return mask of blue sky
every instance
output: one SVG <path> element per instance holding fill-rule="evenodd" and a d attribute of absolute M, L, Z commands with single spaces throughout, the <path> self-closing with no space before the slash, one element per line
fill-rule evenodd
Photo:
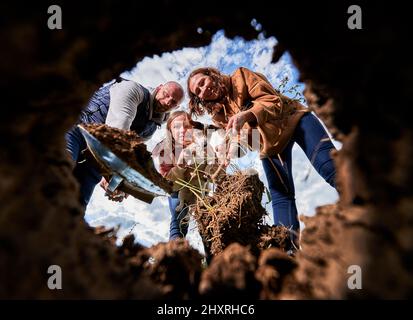
<path fill-rule="evenodd" d="M 173 80 L 178 82 L 186 89 L 186 78 L 192 70 L 199 67 L 210 66 L 215 67 L 228 74 L 232 73 L 235 69 L 242 66 L 264 74 L 277 89 L 284 77 L 289 77 L 288 87 L 298 84 L 298 90 L 302 93 L 303 85 L 297 82 L 298 72 L 294 66 L 288 53 L 283 55 L 277 63 L 271 63 L 273 48 L 277 42 L 274 37 L 264 38 L 261 33 L 257 40 L 247 41 L 239 37 L 232 39 L 226 38 L 223 31 L 219 31 L 213 37 L 210 46 L 198 48 L 185 48 L 173 52 L 165 53 L 160 56 L 147 57 L 137 63 L 136 67 L 121 74 L 125 78 L 134 80 L 145 86 L 154 88 L 158 85 L 167 81 Z M 121 226 L 118 234 L 120 238 L 131 232 L 135 233 L 136 240 L 148 246 L 161 241 L 167 241 L 169 228 L 169 210 L 166 198 L 156 198 L 151 206 L 131 197 L 120 204 L 109 201 L 104 196 L 103 190 L 97 186 L 86 212 L 86 221 L 94 226 L 103 225 L 110 227 L 117 225 Z M 335 202 L 338 198 L 336 191 L 327 184 L 312 168 L 309 161 L 298 146 L 293 147 L 293 174 L 295 183 L 297 207 L 300 214 L 313 215 L 316 206 Z M 261 180 L 267 185 L 261 164 L 256 153 L 251 153 L 239 162 L 242 166 L 254 168 L 259 172 Z M 202 252 L 201 240 L 196 230 L 196 226 L 191 222 L 188 237 L 191 244 Z M 158 130 L 147 144 L 148 150 L 152 150 L 156 143 L 160 141 L 165 135 L 164 127 Z M 268 223 L 272 224 L 272 213 L 271 204 L 265 204 L 269 201 L 264 194 L 262 203 L 269 214 L 267 219 Z M 187 110 L 187 97 L 179 109 Z M 203 117 L 201 121 L 209 122 L 209 117 Z M 305 178 L 310 171 L 309 178 Z"/>

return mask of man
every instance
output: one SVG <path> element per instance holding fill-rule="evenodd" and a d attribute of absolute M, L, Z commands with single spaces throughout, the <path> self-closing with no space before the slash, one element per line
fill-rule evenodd
<path fill-rule="evenodd" d="M 106 85 L 105 85 L 95 92 L 85 109 L 81 113 L 78 123 L 103 123 L 116 128 L 135 131 L 143 141 L 148 140 L 161 125 L 168 119 L 170 111 L 178 106 L 179 103 L 183 100 L 184 94 L 183 88 L 176 82 L 172 81 L 159 85 L 151 94 L 148 89 L 133 81 L 119 78 Z M 90 199 L 96 185 L 101 181 L 101 185 L 107 192 L 109 199 L 116 201 L 122 201 L 123 198 L 121 193 L 117 192 L 110 194 L 107 189 L 108 183 L 100 174 L 96 168 L 86 161 L 83 161 L 82 150 L 86 149 L 86 143 L 78 127 L 74 126 L 66 135 L 67 149 L 76 163 L 74 174 L 80 184 L 80 189 L 81 203 L 86 207 Z"/>

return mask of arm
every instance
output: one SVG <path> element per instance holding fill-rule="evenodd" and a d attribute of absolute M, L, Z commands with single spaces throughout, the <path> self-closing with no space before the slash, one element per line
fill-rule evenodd
<path fill-rule="evenodd" d="M 245 98 L 249 98 L 252 104 L 251 108 L 245 111 L 240 112 L 230 118 L 227 125 L 227 130 L 233 129 L 234 133 L 239 132 L 247 121 L 251 127 L 260 126 L 272 118 L 274 118 L 281 114 L 282 110 L 282 102 L 280 97 L 276 91 L 269 82 L 263 75 L 253 72 L 245 68 L 239 68 L 236 72 L 235 78 L 240 82 L 239 84 L 244 87 L 247 94 Z"/>
<path fill-rule="evenodd" d="M 158 156 L 160 161 L 159 168 L 160 174 L 165 178 L 168 180 L 173 181 L 173 182 L 178 179 L 183 179 L 185 174 L 186 168 L 180 167 L 174 163 L 171 157 L 166 157 L 165 152 L 165 150 L 160 150 L 159 154 L 153 153 L 154 156 Z"/>
<path fill-rule="evenodd" d="M 125 130 L 129 130 L 132 123 L 136 115 L 138 105 L 143 101 L 144 95 L 142 87 L 133 81 L 124 81 L 114 84 L 110 89 L 110 103 L 107 117 L 105 123 L 109 126 Z"/>
<path fill-rule="evenodd" d="M 282 112 L 283 104 L 280 96 L 266 78 L 262 75 L 251 71 L 245 68 L 240 68 L 239 71 L 243 77 L 250 98 L 253 105 L 248 111 L 254 115 L 259 127 L 260 126 L 269 120 L 267 119 L 278 117 Z"/>

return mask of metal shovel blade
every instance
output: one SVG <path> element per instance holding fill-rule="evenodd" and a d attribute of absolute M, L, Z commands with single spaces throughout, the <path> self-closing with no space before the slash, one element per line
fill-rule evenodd
<path fill-rule="evenodd" d="M 110 172 L 112 172 L 114 177 L 116 177 L 115 189 L 122 181 L 126 183 L 129 188 L 135 189 L 139 193 L 148 193 L 151 197 L 160 196 L 169 196 L 169 194 L 164 190 L 156 185 L 137 171 L 128 165 L 111 151 L 109 148 L 104 145 L 84 128 L 80 125 L 78 125 L 79 128 L 86 141 L 88 147 L 93 156 Z"/>

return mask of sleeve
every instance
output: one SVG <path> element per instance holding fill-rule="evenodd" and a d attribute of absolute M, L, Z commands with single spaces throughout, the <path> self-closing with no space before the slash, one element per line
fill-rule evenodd
<path fill-rule="evenodd" d="M 133 81 L 124 81 L 114 84 L 110 89 L 110 103 L 107 117 L 105 123 L 110 126 L 120 129 L 129 130 L 137 112 L 137 106 L 144 100 L 144 91 L 140 85 Z"/>
<path fill-rule="evenodd" d="M 249 95 L 252 103 L 252 107 L 249 110 L 256 116 L 258 127 L 266 122 L 271 118 L 275 118 L 282 113 L 282 107 L 283 107 L 281 98 L 273 87 L 269 82 L 264 76 L 257 73 L 251 71 L 245 68 L 240 68 L 239 72 L 240 72 L 243 78 Z"/>
<path fill-rule="evenodd" d="M 160 174 L 164 177 L 166 177 L 170 171 L 174 166 L 169 164 L 163 163 L 162 162 L 159 166 Z"/>

